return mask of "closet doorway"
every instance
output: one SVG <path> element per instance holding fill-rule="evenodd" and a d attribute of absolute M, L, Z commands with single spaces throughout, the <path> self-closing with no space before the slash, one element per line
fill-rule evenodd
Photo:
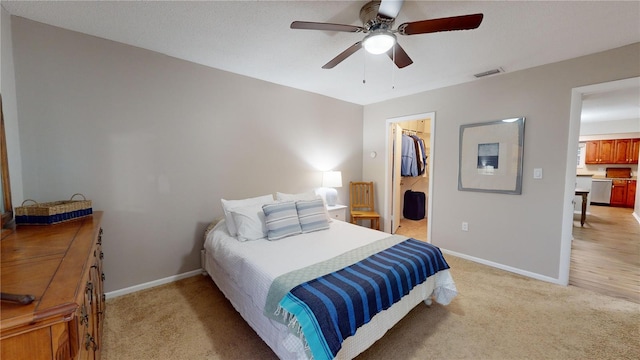
<path fill-rule="evenodd" d="M 432 191 L 433 165 L 431 160 L 433 156 L 433 131 L 435 127 L 435 113 L 431 112 L 390 119 L 387 120 L 387 156 L 384 219 L 385 217 L 385 227 L 391 234 L 400 233 L 426 241 L 430 240 L 430 229 L 432 201 L 430 195 Z M 403 133 L 422 140 L 426 160 L 423 171 L 416 176 L 402 176 L 402 137 Z M 403 215 L 404 209 L 404 193 L 409 190 L 425 193 L 425 218 L 420 220 L 405 219 Z"/>

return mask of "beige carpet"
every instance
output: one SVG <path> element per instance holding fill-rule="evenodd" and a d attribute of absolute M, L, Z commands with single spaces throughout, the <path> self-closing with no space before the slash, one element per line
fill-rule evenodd
<path fill-rule="evenodd" d="M 371 348 L 361 355 L 359 359 L 640 359 L 640 305 L 570 286 L 564 287 L 527 278 L 447 255 L 460 295 L 448 306 L 420 304 Z M 108 300 L 105 320 L 103 354 L 103 360 L 138 359 L 270 359 L 277 358 L 235 311 L 208 276 L 197 276 L 174 283 Z"/>

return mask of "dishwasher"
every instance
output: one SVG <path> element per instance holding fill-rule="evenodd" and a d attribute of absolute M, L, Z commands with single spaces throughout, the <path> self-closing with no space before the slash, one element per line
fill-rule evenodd
<path fill-rule="evenodd" d="M 592 179 L 591 200 L 591 204 L 598 205 L 610 205 L 610 200 L 612 183 L 612 179 Z"/>

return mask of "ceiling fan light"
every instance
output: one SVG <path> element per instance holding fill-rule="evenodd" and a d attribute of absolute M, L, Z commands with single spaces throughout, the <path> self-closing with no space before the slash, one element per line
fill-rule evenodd
<path fill-rule="evenodd" d="M 363 46 L 368 53 L 375 54 L 381 54 L 386 52 L 394 46 L 396 42 L 396 38 L 395 35 L 389 32 L 384 31 L 382 32 L 376 32 L 372 33 L 365 38 L 363 42 Z"/>

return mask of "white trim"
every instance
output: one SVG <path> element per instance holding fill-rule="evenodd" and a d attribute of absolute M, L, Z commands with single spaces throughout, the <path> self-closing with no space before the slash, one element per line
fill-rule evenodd
<path fill-rule="evenodd" d="M 188 272 L 164 278 L 133 286 L 118 290 L 106 293 L 105 294 L 106 299 L 113 298 L 132 293 L 151 288 L 173 282 L 187 278 L 202 274 L 204 269 L 199 269 Z"/>
<path fill-rule="evenodd" d="M 479 258 L 474 257 L 440 248 L 444 254 L 447 254 L 478 263 L 510 272 L 525 276 L 531 278 L 547 282 L 565 286 L 567 285 L 559 279 L 554 278 L 531 272 L 517 268 Z"/>
<path fill-rule="evenodd" d="M 632 214 L 639 224 L 640 224 L 640 215 L 634 211 Z"/>
<path fill-rule="evenodd" d="M 569 281 L 569 275 L 571 260 L 571 247 L 573 227 L 573 200 L 575 196 L 575 182 L 577 170 L 576 161 L 578 150 L 583 95 L 604 92 L 633 87 L 637 87 L 640 80 L 640 76 L 626 79 L 596 84 L 573 88 L 571 92 L 570 115 L 570 120 L 568 138 L 567 161 L 564 196 L 562 229 L 561 234 L 559 273 L 559 280 L 561 284 L 567 285 Z"/>
<path fill-rule="evenodd" d="M 430 118 L 430 153 L 429 167 L 428 171 L 429 177 L 429 195 L 427 198 L 427 242 L 431 243 L 432 217 L 432 207 L 434 175 L 433 170 L 434 165 L 435 143 L 435 129 L 436 115 L 435 111 L 422 113 L 387 119 L 385 123 L 386 139 L 385 150 L 387 154 L 385 161 L 385 172 L 384 187 L 385 191 L 384 196 L 383 216 L 384 220 L 383 227 L 383 231 L 391 233 L 391 209 L 393 205 L 391 202 L 392 182 L 392 166 L 390 158 L 389 149 L 391 145 L 389 141 L 391 124 L 401 122 Z"/>

